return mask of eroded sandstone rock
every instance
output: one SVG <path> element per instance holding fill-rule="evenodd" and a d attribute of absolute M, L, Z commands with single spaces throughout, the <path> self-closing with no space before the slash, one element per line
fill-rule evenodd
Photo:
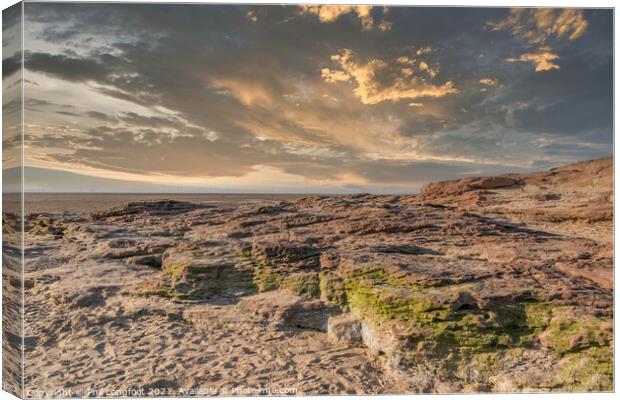
<path fill-rule="evenodd" d="M 329 318 L 327 329 L 328 334 L 331 339 L 337 342 L 353 345 L 362 344 L 362 324 L 355 316 L 348 314 L 343 314 L 338 316 Z"/>
<path fill-rule="evenodd" d="M 326 331 L 331 339 L 350 346 L 365 345 L 384 368 L 415 391 L 611 390 L 612 386 L 613 311 L 611 158 L 533 174 L 478 178 L 427 185 L 421 195 L 376 195 L 313 196 L 296 201 L 259 204 L 213 210 L 179 202 L 137 202 L 93 215 L 91 220 L 64 222 L 62 242 L 98 259 L 123 260 L 128 268 L 145 263 L 162 270 L 140 284 L 134 294 L 162 296 L 174 301 L 212 302 L 263 318 L 272 329 L 308 329 Z M 83 304 L 99 304 L 96 293 Z"/>

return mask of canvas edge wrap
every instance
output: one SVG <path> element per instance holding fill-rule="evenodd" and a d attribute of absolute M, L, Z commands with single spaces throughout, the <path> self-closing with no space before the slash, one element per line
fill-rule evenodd
<path fill-rule="evenodd" d="M 2 109 L 3 123 L 2 154 L 3 158 L 2 245 L 2 296 L 3 318 L 2 340 L 3 354 L 2 389 L 7 392 L 20 397 L 24 397 L 24 291 L 23 268 L 24 255 L 23 212 L 24 199 L 23 194 L 23 118 L 24 114 L 23 97 L 23 3 L 21 2 L 3 10 L 2 16 L 3 34 L 3 100 Z"/>

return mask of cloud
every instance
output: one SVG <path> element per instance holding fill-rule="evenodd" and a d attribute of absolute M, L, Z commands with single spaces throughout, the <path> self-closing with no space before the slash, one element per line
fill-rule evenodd
<path fill-rule="evenodd" d="M 486 86 L 496 86 L 498 82 L 497 81 L 496 79 L 492 78 L 483 78 L 479 80 L 479 83 Z"/>
<path fill-rule="evenodd" d="M 359 13 L 352 9 L 325 23 L 316 12 L 300 16 L 299 6 L 239 6 L 31 3 L 27 16 L 29 53 L 26 68 L 26 95 L 51 104 L 27 104 L 36 111 L 28 112 L 28 163 L 110 177 L 123 173 L 135 174 L 132 179 L 200 182 L 202 189 L 224 182 L 246 191 L 249 183 L 268 191 L 281 176 L 295 189 L 317 191 L 335 185 L 369 191 L 381 186 L 386 191 L 415 187 L 413 182 L 441 178 L 438 164 L 429 163 L 405 168 L 413 160 L 439 160 L 448 167 L 444 178 L 454 178 L 463 168 L 459 161 L 470 160 L 468 171 L 500 171 L 500 166 L 530 165 L 547 150 L 532 145 L 534 138 L 570 138 L 577 142 L 613 143 L 612 41 L 613 15 L 609 10 L 583 11 L 591 27 L 578 40 L 570 41 L 573 31 L 548 37 L 544 45 L 530 43 L 526 40 L 479 29 L 489 20 L 503 20 L 509 12 L 499 9 L 387 8 L 373 8 L 367 15 L 373 18 L 372 33 L 361 31 Z M 570 42 L 570 52 L 549 51 L 562 56 L 561 69 L 548 73 L 532 73 L 533 61 L 520 61 L 520 54 L 537 53 L 540 47 L 561 45 Z M 573 154 L 548 153 L 546 160 L 586 157 L 592 152 L 577 146 Z M 506 57 L 525 63 L 521 68 L 506 68 Z M 386 17 L 395 27 L 382 33 L 380 25 Z M 493 89 L 479 81 L 483 78 L 499 82 Z M 482 88 L 492 93 L 480 95 Z"/>
<path fill-rule="evenodd" d="M 21 70 L 21 52 L 17 52 L 9 57 L 4 58 L 2 61 L 2 71 L 3 79 L 10 76 Z"/>
<path fill-rule="evenodd" d="M 425 61 L 421 61 L 419 64 L 419 68 L 421 71 L 425 71 L 429 76 L 430 78 L 434 78 L 438 73 L 439 68 L 437 67 L 432 67 L 428 65 Z"/>
<path fill-rule="evenodd" d="M 360 21 L 363 31 L 369 31 L 375 28 L 375 22 L 371 12 L 373 8 L 372 6 L 364 5 L 303 5 L 300 12 L 303 14 L 308 14 L 317 15 L 320 21 L 324 23 L 333 23 L 343 15 L 352 13 L 357 14 L 357 17 Z M 376 27 L 379 30 L 384 32 L 391 29 L 392 24 L 386 20 L 382 20 Z"/>
<path fill-rule="evenodd" d="M 352 92 L 365 104 L 375 104 L 386 101 L 397 101 L 405 99 L 412 100 L 425 97 L 432 97 L 436 98 L 460 92 L 451 81 L 447 81 L 442 84 L 434 84 L 430 82 L 422 75 L 411 75 L 411 69 L 395 68 L 397 63 L 390 64 L 380 59 L 371 59 L 366 63 L 356 61 L 353 51 L 349 49 L 343 49 L 340 53 L 331 56 L 331 60 L 338 64 L 341 69 L 322 68 L 321 75 L 327 83 L 350 82 L 356 85 Z M 419 70 L 427 72 L 430 78 L 434 78 L 437 72 L 422 61 L 419 65 Z M 402 62 L 404 58 L 400 57 L 395 60 Z"/>
<path fill-rule="evenodd" d="M 48 74 L 58 76 L 70 81 L 80 81 L 97 80 L 106 75 L 110 72 L 107 66 L 97 60 L 77 58 L 73 58 L 63 55 L 56 55 L 44 53 L 26 53 L 24 61 L 25 68 L 34 71 L 43 71 Z"/>
<path fill-rule="evenodd" d="M 553 61 L 559 59 L 559 55 L 552 53 L 550 47 L 541 47 L 538 51 L 530 53 L 526 53 L 522 54 L 517 58 L 507 58 L 506 61 L 511 62 L 525 62 L 532 63 L 535 67 L 535 71 L 538 72 L 560 69 L 560 66 Z"/>
<path fill-rule="evenodd" d="M 109 122 L 115 122 L 119 120 L 115 117 L 111 115 L 97 111 L 93 110 L 89 111 L 87 111 L 84 115 L 91 118 L 102 121 Z"/>
<path fill-rule="evenodd" d="M 382 22 L 381 20 L 378 26 L 377 24 L 377 29 L 380 31 L 385 32 L 391 30 L 392 26 L 392 23 L 386 20 L 382 20 Z"/>
<path fill-rule="evenodd" d="M 259 81 L 251 79 L 245 79 L 239 77 L 235 78 L 219 78 L 212 81 L 213 86 L 218 89 L 224 89 L 220 93 L 224 95 L 229 94 L 231 95 L 245 106 L 256 106 L 254 105 L 270 106 L 274 101 L 273 96 L 269 89 Z"/>
<path fill-rule="evenodd" d="M 241 148 L 209 137 L 208 133 L 203 136 L 196 135 L 171 137 L 161 136 L 159 132 L 152 129 L 126 128 L 111 128 L 104 126 L 82 130 L 77 133 L 69 131 L 64 127 L 47 126 L 39 130 L 33 130 L 26 138 L 26 145 L 37 149 L 44 148 L 46 153 L 40 155 L 35 153 L 29 155 L 43 161 L 81 167 L 90 167 L 117 172 L 148 175 L 193 176 L 213 177 L 220 176 L 241 176 L 252 171 L 254 165 L 269 161 L 267 155 L 252 148 Z"/>
<path fill-rule="evenodd" d="M 492 78 L 483 78 L 478 81 L 478 83 L 484 86 L 479 89 L 479 91 L 483 93 L 487 92 L 490 87 L 494 87 L 498 85 L 498 81 L 496 79 Z"/>
<path fill-rule="evenodd" d="M 255 11 L 251 10 L 246 13 L 246 17 L 252 21 L 253 22 L 257 22 L 258 18 Z"/>
<path fill-rule="evenodd" d="M 531 9 L 516 8 L 511 10 L 507 18 L 497 23 L 491 22 L 486 23 L 494 30 L 509 30 L 512 36 L 526 41 L 529 46 L 535 46 L 539 49 L 521 54 L 521 56 L 505 59 L 510 62 L 532 62 L 535 66 L 535 71 L 539 72 L 560 69 L 559 64 L 552 62 L 559 59 L 559 55 L 555 54 L 547 43 L 552 40 L 556 42 L 564 40 L 573 41 L 583 36 L 588 27 L 588 22 L 583 15 L 583 10 L 572 9 L 568 8 L 564 9 L 541 8 Z"/>
<path fill-rule="evenodd" d="M 515 8 L 510 10 L 510 15 L 505 19 L 497 23 L 491 22 L 488 23 L 492 30 L 509 30 L 515 38 L 524 39 L 534 45 L 541 45 L 551 38 L 561 39 L 565 38 L 571 41 L 578 39 L 584 34 L 588 27 L 588 22 L 583 16 L 583 11 L 569 8 L 563 9 L 541 8 L 529 9 L 519 8 Z"/>

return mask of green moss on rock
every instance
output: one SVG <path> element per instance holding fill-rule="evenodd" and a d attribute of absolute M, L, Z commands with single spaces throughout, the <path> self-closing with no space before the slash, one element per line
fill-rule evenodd
<path fill-rule="evenodd" d="M 47 218 L 39 218 L 36 222 L 28 232 L 35 235 L 45 235 L 49 234 L 58 235 L 62 235 L 63 231 L 63 227 L 59 224 L 54 221 Z M 4 230 L 4 224 L 3 227 Z"/>
<path fill-rule="evenodd" d="M 132 295 L 141 297 L 154 296 L 158 296 L 170 299 L 187 299 L 188 297 L 185 293 L 177 292 L 174 288 L 168 281 L 154 280 L 156 281 L 149 281 L 143 282 L 137 285 L 135 289 L 133 290 Z"/>
<path fill-rule="evenodd" d="M 180 262 L 172 263 L 168 263 L 164 266 L 163 271 L 164 275 L 168 276 L 173 282 L 178 282 L 182 280 L 187 272 L 188 268 L 190 267 L 190 263 L 187 261 L 182 261 Z"/>
<path fill-rule="evenodd" d="M 5 234 L 9 234 L 14 232 L 13 228 L 10 225 L 5 214 L 3 214 L 2 219 L 2 233 Z"/>
<path fill-rule="evenodd" d="M 283 278 L 283 274 L 277 271 L 272 268 L 265 266 L 255 267 L 253 274 L 253 278 L 254 282 L 257 286 L 259 292 L 269 291 L 278 289 Z"/>
<path fill-rule="evenodd" d="M 289 290 L 299 295 L 304 295 L 315 298 L 319 298 L 321 293 L 319 282 L 319 274 L 315 272 L 300 272 L 289 275 L 282 279 L 280 286 Z"/>
<path fill-rule="evenodd" d="M 352 310 L 364 320 L 379 329 L 390 327 L 390 320 L 406 326 L 414 333 L 408 343 L 415 345 L 414 352 L 422 352 L 427 358 L 436 356 L 449 369 L 447 358 L 455 367 L 458 376 L 458 368 L 471 368 L 477 382 L 483 382 L 502 369 L 506 358 L 521 357 L 514 352 L 527 348 L 536 349 L 543 345 L 553 351 L 561 366 L 555 385 L 573 390 L 607 390 L 612 387 L 611 340 L 611 319 L 588 316 L 569 307 L 552 302 L 520 301 L 487 303 L 484 309 L 480 309 L 473 303 L 455 301 L 454 293 L 463 298 L 458 288 L 449 285 L 440 287 L 420 287 L 391 276 L 381 269 L 356 270 L 346 277 L 344 286 L 348 303 Z M 579 369 L 571 369 L 570 364 L 578 361 L 584 367 Z"/>
<path fill-rule="evenodd" d="M 325 301 L 343 308 L 347 303 L 347 298 L 344 281 L 340 276 L 333 272 L 330 271 L 320 272 L 319 276 L 320 298 Z"/>
<path fill-rule="evenodd" d="M 176 298 L 207 299 L 213 296 L 235 296 L 256 293 L 257 287 L 254 282 L 252 268 L 236 263 L 234 259 L 225 257 L 221 258 L 206 256 L 202 259 L 199 254 L 190 253 L 186 256 L 176 255 L 174 259 L 168 259 L 164 262 L 162 270 L 163 274 L 163 281 L 156 290 L 151 290 L 150 293 Z"/>
<path fill-rule="evenodd" d="M 604 346 L 602 347 L 591 347 L 583 351 L 569 354 L 562 358 L 559 363 L 554 375 L 554 387 L 563 391 L 609 391 L 613 389 L 613 352 L 610 347 Z"/>
<path fill-rule="evenodd" d="M 612 339 L 612 329 L 613 321 L 609 318 L 597 318 L 585 315 L 579 315 L 570 307 L 558 307 L 553 310 L 553 316 L 549 321 L 545 329 L 540 335 L 540 341 L 547 347 L 551 349 L 560 356 L 570 353 L 579 352 L 583 350 L 595 347 L 610 347 L 610 343 Z"/>

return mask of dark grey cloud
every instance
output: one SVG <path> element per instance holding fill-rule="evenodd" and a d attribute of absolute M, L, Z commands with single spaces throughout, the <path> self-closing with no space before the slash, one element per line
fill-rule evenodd
<path fill-rule="evenodd" d="M 91 59 L 80 59 L 68 57 L 64 55 L 54 55 L 43 53 L 32 53 L 26 52 L 24 59 L 24 63 L 26 68 L 33 71 L 42 72 L 59 77 L 65 80 L 80 82 L 80 81 L 93 80 L 97 81 L 105 78 L 109 72 L 108 68 L 102 61 Z"/>
<path fill-rule="evenodd" d="M 2 64 L 3 74 L 3 78 L 8 77 L 12 75 L 21 70 L 21 51 L 3 59 Z"/>
<path fill-rule="evenodd" d="M 179 121 L 171 118 L 167 118 L 152 116 L 146 116 L 140 115 L 134 112 L 125 112 L 120 120 L 129 124 L 154 128 L 158 128 L 167 127 L 177 128 L 180 126 L 186 127 Z"/>
<path fill-rule="evenodd" d="M 21 33 L 22 3 L 17 3 L 12 6 L 7 8 L 2 11 L 2 44 L 4 49 L 12 47 L 21 47 L 21 38 L 20 31 Z"/>
<path fill-rule="evenodd" d="M 85 115 L 91 118 L 96 119 L 102 121 L 110 122 L 114 122 L 118 120 L 117 118 L 108 114 L 98 111 L 93 110 L 85 112 Z"/>

